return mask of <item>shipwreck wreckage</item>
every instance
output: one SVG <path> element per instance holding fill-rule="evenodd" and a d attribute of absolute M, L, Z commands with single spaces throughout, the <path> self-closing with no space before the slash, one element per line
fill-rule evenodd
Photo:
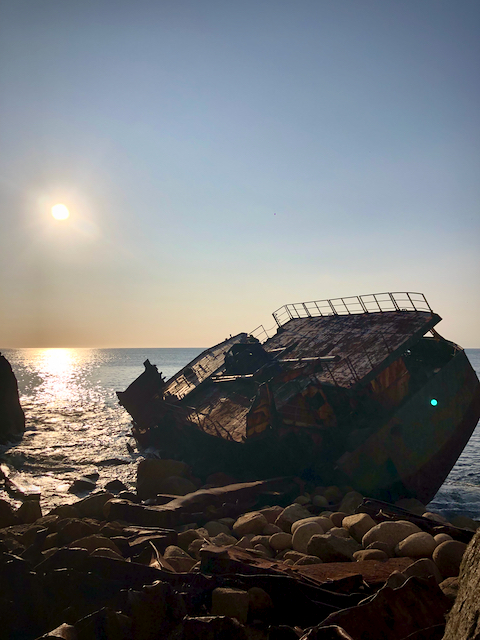
<path fill-rule="evenodd" d="M 480 383 L 462 348 L 440 336 L 434 328 L 442 318 L 432 311 L 423 293 L 393 292 L 285 305 L 273 313 L 278 329 L 269 337 L 262 325 L 249 334 L 241 333 L 207 349 L 167 381 L 147 359 L 144 372 L 123 392 L 117 392 L 120 404 L 133 416 L 132 433 L 141 447 L 155 446 L 163 456 L 186 460 L 200 477 L 221 470 L 241 479 L 265 478 L 282 475 L 300 475 L 319 484 L 351 486 L 366 495 L 392 502 L 402 497 L 416 497 L 425 504 L 433 498 L 468 442 L 480 416 Z"/>

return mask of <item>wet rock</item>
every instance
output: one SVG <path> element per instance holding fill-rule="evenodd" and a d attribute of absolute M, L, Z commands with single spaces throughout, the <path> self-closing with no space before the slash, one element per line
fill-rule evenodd
<path fill-rule="evenodd" d="M 292 539 L 291 547 L 297 551 L 306 554 L 308 544 L 312 536 L 318 534 L 322 534 L 325 532 L 317 522 L 306 522 L 295 529 Z"/>
<path fill-rule="evenodd" d="M 227 616 L 231 618 L 236 618 L 241 624 L 245 624 L 247 621 L 249 605 L 249 595 L 247 591 L 236 589 L 218 587 L 212 591 L 212 615 L 217 616 Z"/>
<path fill-rule="evenodd" d="M 361 505 L 363 501 L 363 496 L 359 492 L 355 491 L 351 491 L 346 493 L 341 502 L 338 510 L 341 512 L 344 512 L 348 514 L 354 514 L 357 507 Z"/>
<path fill-rule="evenodd" d="M 431 556 L 437 544 L 432 535 L 425 532 L 418 532 L 420 533 L 415 533 L 409 536 L 396 545 L 395 550 L 395 554 L 402 557 L 421 558 L 427 558 Z"/>
<path fill-rule="evenodd" d="M 384 551 L 377 549 L 370 549 L 366 550 L 362 549 L 353 553 L 353 557 L 355 561 L 364 561 L 369 560 L 386 561 L 389 557 Z"/>
<path fill-rule="evenodd" d="M 341 527 L 342 525 L 343 520 L 348 514 L 344 512 L 340 511 L 339 512 L 335 512 L 330 515 L 330 519 L 334 527 Z"/>
<path fill-rule="evenodd" d="M 311 516 L 310 512 L 304 507 L 298 504 L 291 504 L 285 508 L 275 521 L 275 524 L 281 528 L 283 532 L 291 533 L 292 524 L 297 521 L 307 518 Z"/>
<path fill-rule="evenodd" d="M 433 560 L 427 558 L 423 558 L 416 561 L 406 568 L 403 572 L 407 578 L 412 576 L 422 578 L 427 578 L 433 576 L 437 584 L 441 582 L 442 578 L 438 568 Z"/>
<path fill-rule="evenodd" d="M 283 550 L 292 548 L 292 535 L 288 533 L 284 532 L 279 532 L 281 533 L 276 533 L 272 535 L 269 539 L 269 545 L 273 550 L 278 552 Z"/>
<path fill-rule="evenodd" d="M 453 540 L 444 542 L 437 546 L 433 552 L 432 558 L 439 570 L 443 578 L 454 577 L 459 575 L 460 567 L 464 553 L 467 547 L 467 544 Z"/>
<path fill-rule="evenodd" d="M 225 616 L 213 616 L 193 617 L 187 616 L 183 623 L 183 635 L 182 640 L 247 640 L 247 636 L 244 627 L 236 619 Z"/>
<path fill-rule="evenodd" d="M 342 522 L 342 527 L 345 528 L 349 535 L 361 544 L 364 535 L 371 529 L 376 526 L 375 521 L 367 514 L 362 513 L 360 514 L 351 515 L 345 517 Z"/>
<path fill-rule="evenodd" d="M 327 534 L 322 535 L 314 535 L 310 540 L 307 546 L 307 551 L 308 555 L 313 555 L 318 557 L 324 562 L 345 562 L 353 560 L 353 554 L 361 549 L 361 545 L 351 538 L 345 539 Z"/>
<path fill-rule="evenodd" d="M 189 468 L 187 464 L 183 462 L 174 460 L 144 459 L 138 464 L 136 481 L 137 493 L 142 500 L 151 497 L 155 497 L 158 493 L 162 493 L 161 485 L 165 479 L 172 476 L 185 477 L 189 475 Z"/>
<path fill-rule="evenodd" d="M 453 606 L 459 590 L 459 577 L 449 577 L 442 581 L 439 585 L 440 588 L 446 597 L 450 600 Z"/>
<path fill-rule="evenodd" d="M 70 486 L 68 490 L 71 493 L 77 494 L 78 493 L 93 491 L 96 487 L 96 482 L 86 477 L 80 477 L 75 480 Z"/>
<path fill-rule="evenodd" d="M 453 539 L 449 534 L 443 533 L 439 533 L 441 534 L 436 534 L 434 537 L 435 543 L 436 541 L 437 546 L 443 542 L 448 541 Z"/>
<path fill-rule="evenodd" d="M 379 524 L 371 528 L 364 536 L 362 540 L 363 547 L 365 548 L 370 544 L 377 541 L 386 543 L 391 548 L 392 552 L 397 544 L 410 535 L 421 531 L 417 526 L 407 521 L 397 521 L 393 522 L 387 521 Z"/>
<path fill-rule="evenodd" d="M 233 531 L 238 538 L 239 538 L 251 533 L 258 535 L 262 533 L 267 523 L 265 515 L 259 512 L 249 512 L 239 517 L 233 525 Z"/>
<path fill-rule="evenodd" d="M 123 491 L 128 491 L 128 489 L 124 483 L 118 479 L 115 479 L 110 481 L 105 484 L 105 489 L 110 492 L 117 493 Z"/>
<path fill-rule="evenodd" d="M 39 501 L 35 500 L 27 500 L 18 508 L 15 514 L 19 519 L 22 523 L 27 524 L 36 522 L 42 515 L 41 507 Z"/>

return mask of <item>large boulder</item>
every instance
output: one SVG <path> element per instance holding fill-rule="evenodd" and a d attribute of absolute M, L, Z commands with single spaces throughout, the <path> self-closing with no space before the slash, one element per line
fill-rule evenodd
<path fill-rule="evenodd" d="M 0 443 L 5 443 L 10 440 L 21 439 L 25 430 L 25 416 L 22 408 L 20 404 L 17 380 L 10 364 L 4 356 L 0 354 Z"/>

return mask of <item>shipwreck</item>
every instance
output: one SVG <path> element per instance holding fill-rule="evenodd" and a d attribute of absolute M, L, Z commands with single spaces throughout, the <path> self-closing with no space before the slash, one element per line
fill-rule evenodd
<path fill-rule="evenodd" d="M 194 473 L 201 477 L 220 470 L 242 480 L 297 475 L 320 484 L 351 487 L 371 497 L 392 502 L 404 497 L 414 497 L 426 504 L 433 498 L 462 452 L 480 418 L 480 383 L 462 348 L 439 335 L 435 328 L 442 318 L 432 311 L 423 293 L 397 292 L 288 304 L 273 313 L 277 330 L 270 337 L 262 326 L 250 333 L 240 333 L 206 350 L 167 381 L 147 359 L 144 372 L 125 391 L 117 393 L 120 403 L 133 417 L 132 433 L 141 447 L 155 446 L 163 457 L 182 459 L 191 465 Z"/>

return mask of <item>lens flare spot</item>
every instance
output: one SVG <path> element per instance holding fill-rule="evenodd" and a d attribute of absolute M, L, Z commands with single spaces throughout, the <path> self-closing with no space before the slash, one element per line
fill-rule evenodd
<path fill-rule="evenodd" d="M 433 399 L 430 400 L 430 404 L 433 406 L 437 406 L 438 402 L 437 400 L 433 398 Z"/>
<path fill-rule="evenodd" d="M 64 220 L 68 218 L 70 214 L 68 208 L 63 204 L 57 204 L 52 207 L 51 212 L 53 217 L 58 220 Z"/>

